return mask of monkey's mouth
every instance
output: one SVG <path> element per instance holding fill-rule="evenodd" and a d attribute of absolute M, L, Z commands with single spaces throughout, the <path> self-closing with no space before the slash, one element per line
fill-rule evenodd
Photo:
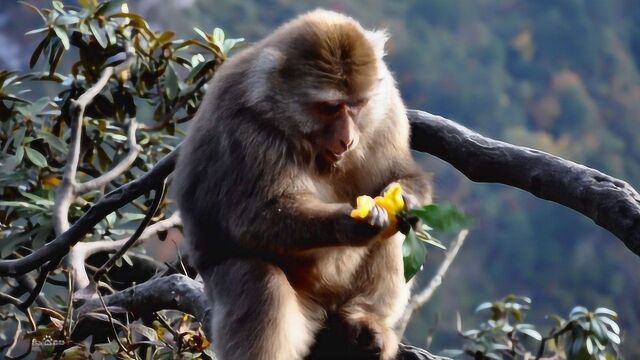
<path fill-rule="evenodd" d="M 336 163 L 343 159 L 344 157 L 344 153 L 342 154 L 337 154 L 329 150 L 326 150 L 324 154 L 324 157 L 327 162 L 332 163 Z"/>

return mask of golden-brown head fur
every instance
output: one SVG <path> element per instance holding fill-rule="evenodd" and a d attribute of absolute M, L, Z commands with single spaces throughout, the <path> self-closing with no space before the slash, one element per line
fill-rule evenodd
<path fill-rule="evenodd" d="M 318 86 L 335 89 L 346 95 L 364 94 L 373 87 L 378 77 L 378 61 L 373 45 L 367 37 L 367 32 L 357 23 L 352 19 L 340 14 L 319 10 L 303 16 L 297 20 L 299 29 L 291 39 L 286 50 L 286 59 L 283 65 L 281 74 L 286 79 L 305 79 L 312 78 L 317 81 Z"/>

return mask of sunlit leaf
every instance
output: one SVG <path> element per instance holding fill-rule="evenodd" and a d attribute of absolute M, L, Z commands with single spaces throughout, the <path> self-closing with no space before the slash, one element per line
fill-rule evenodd
<path fill-rule="evenodd" d="M 63 45 L 65 50 L 69 50 L 70 46 L 69 38 L 67 34 L 65 29 L 59 26 L 54 26 L 53 29 L 57 36 L 59 38 Z"/>
<path fill-rule="evenodd" d="M 46 158 L 41 154 L 41 153 L 34 149 L 30 147 L 25 147 L 26 154 L 28 159 L 35 165 L 40 168 L 48 166 Z"/>
<path fill-rule="evenodd" d="M 102 48 L 106 48 L 108 45 L 108 41 L 99 25 L 96 20 L 92 20 L 89 22 L 89 26 L 93 35 Z"/>

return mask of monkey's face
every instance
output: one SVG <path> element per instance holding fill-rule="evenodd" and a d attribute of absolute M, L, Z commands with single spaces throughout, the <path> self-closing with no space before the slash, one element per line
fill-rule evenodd
<path fill-rule="evenodd" d="M 333 166 L 340 162 L 350 150 L 354 149 L 359 144 L 359 115 L 368 102 L 368 97 L 352 97 L 333 100 L 323 100 L 311 101 L 308 105 L 309 116 L 315 124 L 317 129 L 313 134 L 312 141 L 319 161 L 325 165 Z"/>

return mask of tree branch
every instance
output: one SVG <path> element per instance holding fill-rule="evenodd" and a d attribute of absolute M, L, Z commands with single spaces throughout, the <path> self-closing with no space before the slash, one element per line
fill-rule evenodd
<path fill-rule="evenodd" d="M 500 183 L 516 187 L 529 192 L 538 197 L 558 203 L 578 211 L 615 235 L 633 252 L 640 257 L 640 196 L 636 190 L 627 183 L 598 171 L 541 151 L 513 145 L 485 137 L 445 118 L 416 110 L 409 110 L 408 115 L 412 125 L 412 145 L 413 149 L 434 155 L 449 163 L 473 181 L 479 182 Z"/>
<path fill-rule="evenodd" d="M 79 183 L 75 184 L 75 193 L 80 194 L 101 188 L 119 176 L 131 167 L 131 166 L 135 161 L 141 149 L 136 140 L 136 132 L 138 125 L 136 118 L 130 118 L 127 132 L 128 144 L 128 153 L 119 163 L 110 170 L 98 177 L 83 183 Z"/>
<path fill-rule="evenodd" d="M 101 91 L 107 84 L 110 78 L 114 73 L 118 73 L 129 68 L 135 57 L 133 51 L 127 51 L 127 59 L 122 63 L 115 67 L 109 67 L 105 68 L 97 82 L 83 93 L 77 100 L 71 100 L 71 105 L 69 109 L 71 121 L 71 133 L 69 151 L 67 155 L 62 181 L 56 192 L 52 215 L 54 228 L 56 235 L 59 235 L 66 231 L 69 227 L 68 215 L 69 209 L 76 196 L 76 177 L 78 164 L 80 159 L 82 126 L 85 108 Z"/>
<path fill-rule="evenodd" d="M 90 283 L 85 267 L 85 262 L 88 257 L 97 253 L 116 251 L 123 247 L 132 237 L 128 237 L 117 241 L 107 240 L 103 240 L 88 242 L 79 242 L 70 251 L 65 261 L 68 267 L 74 270 L 75 282 L 75 289 L 78 290 L 87 287 Z M 141 235 L 137 238 L 135 245 L 139 244 L 150 238 L 158 233 L 180 225 L 181 220 L 178 212 L 174 212 L 170 217 L 155 223 L 145 228 Z"/>
<path fill-rule="evenodd" d="M 114 294 L 103 297 L 106 307 L 116 307 L 125 309 L 136 318 L 152 314 L 157 311 L 165 309 L 172 309 L 191 314 L 204 325 L 205 332 L 209 336 L 210 311 L 209 303 L 204 292 L 203 284 L 186 276 L 178 274 L 154 279 Z M 451 360 L 447 358 L 435 356 L 424 350 L 412 346 L 401 344 L 397 360 Z M 87 302 L 77 309 L 75 313 L 79 321 L 78 325 L 75 330 L 76 336 L 82 336 L 85 328 L 82 324 L 82 316 L 87 313 L 99 310 L 104 307 L 98 298 Z"/>
<path fill-rule="evenodd" d="M 425 288 L 411 297 L 399 324 L 398 331 L 398 337 L 402 338 L 408 324 L 414 312 L 426 304 L 431 298 L 437 289 L 442 283 L 442 281 L 448 270 L 463 244 L 468 234 L 468 229 L 463 229 L 449 247 L 444 259 L 440 265 L 436 273 Z"/>
<path fill-rule="evenodd" d="M 450 163 L 473 181 L 501 183 L 518 187 L 542 198 L 556 202 L 577 210 L 617 236 L 636 254 L 640 256 L 640 196 L 629 184 L 595 170 L 537 150 L 512 145 L 484 137 L 450 120 L 421 111 L 409 110 L 408 114 L 412 127 L 412 149 L 432 154 Z M 23 258 L 0 261 L 0 276 L 14 276 L 31 271 L 52 259 L 60 259 L 105 216 L 158 186 L 173 170 L 179 151 L 178 147 L 162 159 L 147 173 L 138 179 L 122 186 L 106 195 L 70 228 L 48 244 Z"/>
<path fill-rule="evenodd" d="M 110 213 L 122 207 L 161 184 L 168 175 L 173 171 L 178 154 L 178 147 L 164 157 L 148 172 L 139 178 L 116 189 L 107 194 L 88 210 L 88 212 L 77 221 L 66 231 L 59 235 L 45 246 L 22 258 L 0 261 L 0 276 L 15 276 L 29 272 L 53 259 L 60 260 L 69 252 L 70 248 L 81 240 L 99 222 Z"/>

